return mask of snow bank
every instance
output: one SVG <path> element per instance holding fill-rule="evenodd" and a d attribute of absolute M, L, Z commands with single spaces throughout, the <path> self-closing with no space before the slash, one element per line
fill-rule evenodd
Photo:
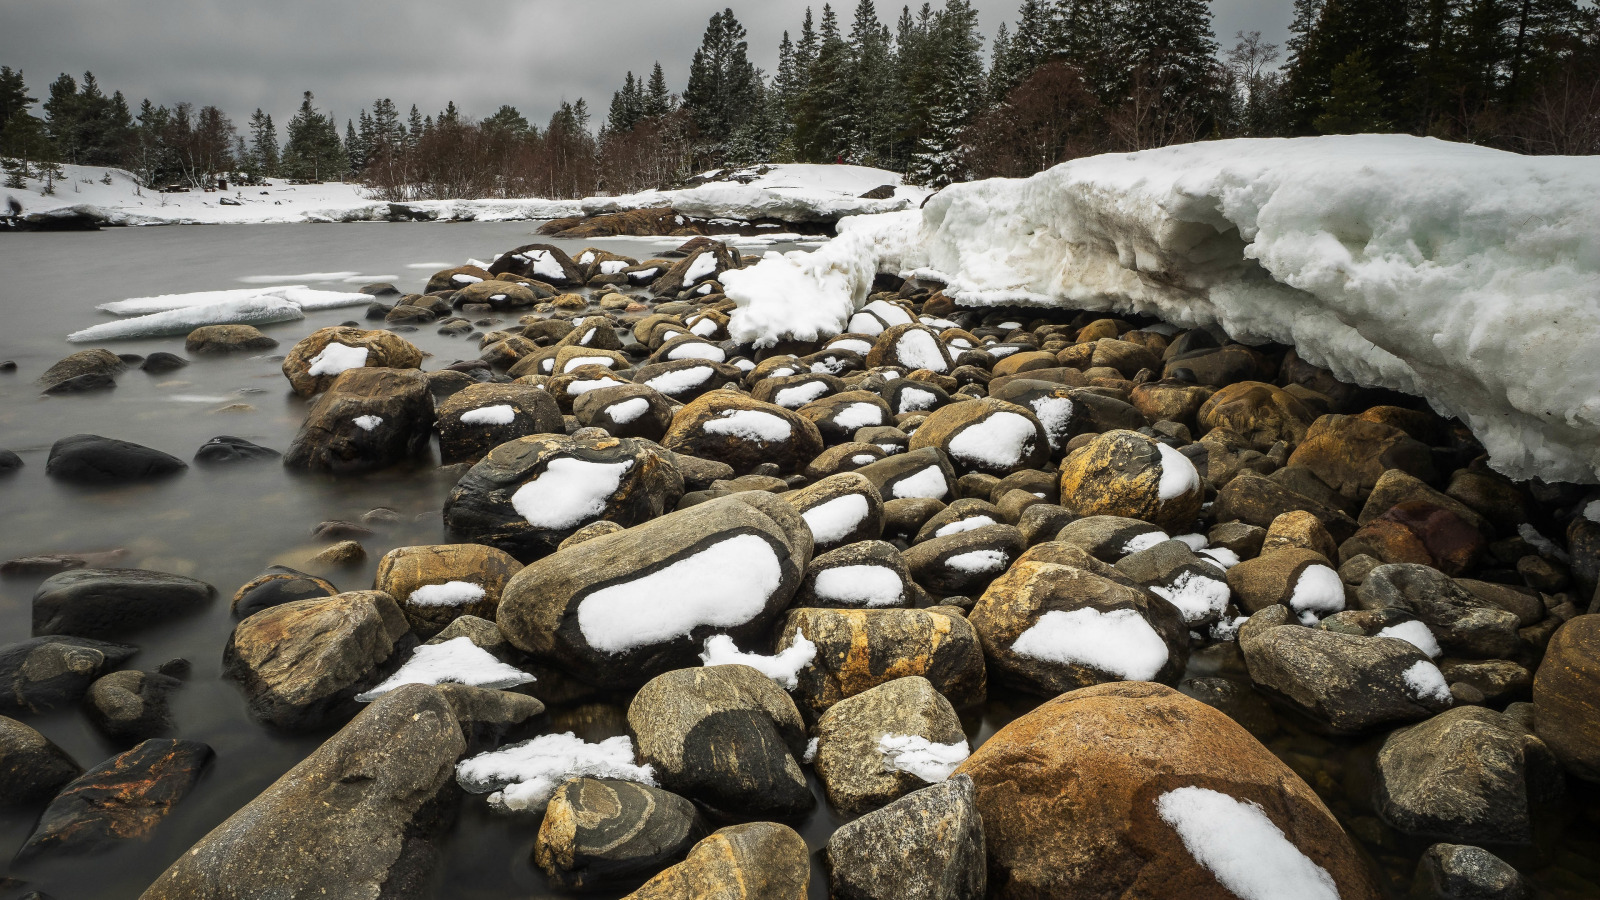
<path fill-rule="evenodd" d="M 841 234 L 807 265 L 770 255 L 760 265 L 728 275 L 728 294 L 740 303 L 729 329 L 738 339 L 762 342 L 839 333 L 876 270 L 914 274 L 947 282 L 946 292 L 968 304 L 1054 305 L 1150 314 L 1181 326 L 1218 325 L 1239 341 L 1281 341 L 1343 380 L 1426 396 L 1442 414 L 1461 416 L 1488 449 L 1492 466 L 1510 476 L 1593 482 L 1600 476 L 1600 370 L 1592 365 L 1600 345 L 1600 157 L 1529 157 L 1468 145 L 1395 134 L 1217 141 L 1075 160 L 1024 180 L 995 179 L 952 186 L 929 198 L 922 211 L 842 221 Z"/>
<path fill-rule="evenodd" d="M 184 335 L 202 326 L 221 324 L 268 324 L 300 320 L 304 318 L 301 307 L 291 302 L 275 296 L 228 300 L 103 323 L 67 335 L 68 342 L 81 343 L 108 340 Z"/>
<path fill-rule="evenodd" d="M 541 736 L 466 759 L 457 765 L 456 776 L 461 787 L 471 793 L 490 793 L 490 805 L 518 811 L 542 811 L 558 786 L 568 779 L 579 777 L 611 778 L 655 786 L 654 769 L 648 765 L 636 765 L 632 741 L 626 736 L 616 736 L 592 745 L 568 732 Z"/>

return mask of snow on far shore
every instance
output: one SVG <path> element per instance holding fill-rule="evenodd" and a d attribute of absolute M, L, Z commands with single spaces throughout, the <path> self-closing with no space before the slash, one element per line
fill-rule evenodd
<path fill-rule="evenodd" d="M 833 221 L 845 215 L 875 214 L 913 208 L 927 196 L 927 190 L 902 185 L 900 174 L 856 165 L 772 165 L 765 174 L 734 173 L 751 181 L 715 181 L 680 190 L 567 200 L 536 199 L 420 200 L 399 204 L 429 219 L 456 221 L 500 221 L 539 220 L 668 206 L 686 215 L 735 221 L 767 218 L 790 222 Z M 130 174 L 120 169 L 66 165 L 67 178 L 56 181 L 54 196 L 43 196 L 41 179 L 30 179 L 27 190 L 0 190 L 24 206 L 24 214 L 89 212 L 114 225 L 221 224 L 387 221 L 391 213 L 391 203 L 373 199 L 362 185 L 346 183 L 295 185 L 273 178 L 267 187 L 232 185 L 228 191 L 165 194 L 140 189 Z M 882 200 L 864 200 L 858 196 L 882 185 L 894 185 L 895 197 Z M 758 243 L 798 235 L 761 235 Z M 224 198 L 239 205 L 223 205 Z M 109 174 L 111 185 L 101 182 Z"/>
<path fill-rule="evenodd" d="M 1344 381 L 1425 396 L 1442 415 L 1461 417 L 1488 450 L 1491 466 L 1510 477 L 1587 482 L 1600 480 L 1600 307 L 1600 157 L 1530 157 L 1469 145 L 1401 135 L 1354 135 L 1312 138 L 1215 141 L 1074 160 L 1027 179 L 996 179 L 953 185 L 930 198 L 921 210 L 841 220 L 838 237 L 812 254 L 770 254 L 756 267 L 725 273 L 726 292 L 739 303 L 728 328 L 735 339 L 768 345 L 787 337 L 809 339 L 841 332 L 880 271 L 944 281 L 946 293 L 964 304 L 1058 306 L 1151 315 L 1184 327 L 1217 325 L 1242 343 L 1281 342 Z"/>

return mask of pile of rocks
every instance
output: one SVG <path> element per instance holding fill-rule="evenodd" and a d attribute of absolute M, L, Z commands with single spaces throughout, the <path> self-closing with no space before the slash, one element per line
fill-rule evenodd
<path fill-rule="evenodd" d="M 830 890 L 838 897 L 1233 896 L 1375 897 L 1395 886 L 1421 897 L 1526 897 L 1531 880 L 1484 848 L 1518 859 L 1569 778 L 1600 782 L 1600 620 L 1593 606 L 1600 566 L 1600 525 L 1583 515 L 1593 494 L 1573 485 L 1516 484 L 1490 470 L 1469 431 L 1412 399 L 1341 384 L 1285 347 L 1244 347 L 1210 331 L 1068 311 L 966 310 L 930 287 L 883 276 L 846 335 L 758 349 L 730 341 L 719 275 L 746 262 L 725 246 L 699 238 L 670 258 L 639 260 L 537 244 L 432 276 L 425 292 L 372 307 L 388 330 L 328 327 L 295 344 L 282 365 L 293 391 L 314 399 L 284 464 L 335 473 L 381 468 L 437 449 L 459 478 L 442 511 L 457 544 L 394 549 L 369 590 L 347 591 L 293 570 L 270 573 L 240 589 L 224 665 L 260 721 L 282 729 L 345 728 L 171 867 L 146 898 L 219 897 L 257 893 L 411 896 L 425 890 L 432 840 L 464 787 L 510 815 L 543 815 L 533 856 L 555 885 L 657 896 L 803 897 L 812 876 L 805 842 L 788 825 L 814 808 L 807 768 L 846 823 L 826 843 Z M 1384 864 L 1374 870 L 1317 791 L 1260 741 L 1283 728 L 1378 747 L 1360 833 Z M 599 695 L 627 702 L 625 744 L 590 745 L 557 733 L 496 750 L 500 735 L 551 707 Z M 478 341 L 479 357 L 422 372 L 423 353 L 400 335 L 427 324 Z M 990 686 L 1023 697 L 1019 716 L 967 755 Z M 539 680 L 499 690 L 497 665 Z"/>

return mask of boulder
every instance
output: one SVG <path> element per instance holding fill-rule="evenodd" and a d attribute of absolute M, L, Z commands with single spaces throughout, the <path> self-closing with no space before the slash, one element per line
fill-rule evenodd
<path fill-rule="evenodd" d="M 1228 570 L 1226 577 L 1239 606 L 1249 615 L 1273 605 L 1282 605 L 1290 609 L 1301 623 L 1309 625 L 1346 607 L 1346 590 L 1338 572 L 1322 554 L 1309 549 L 1280 549 L 1240 563 Z"/>
<path fill-rule="evenodd" d="M 746 665 L 721 665 L 680 669 L 657 676 L 640 689 L 629 705 L 627 719 L 641 764 L 652 766 L 661 786 L 725 815 L 790 817 L 809 810 L 815 802 L 797 760 L 807 745 L 805 726 L 792 699 L 766 675 Z"/>
<path fill-rule="evenodd" d="M 819 717 L 815 730 L 817 742 L 814 765 L 831 805 L 847 815 L 861 814 L 943 778 L 966 754 L 966 738 L 953 706 L 924 677 L 910 676 L 895 679 L 837 702 Z M 921 766 L 901 761 L 900 755 L 909 747 L 927 754 L 929 745 L 941 745 L 936 752 L 953 751 L 950 756 Z"/>
<path fill-rule="evenodd" d="M 849 441 L 860 429 L 885 425 L 893 422 L 893 416 L 887 404 L 875 393 L 858 390 L 839 393 L 804 404 L 796 409 L 797 414 L 813 423 L 825 443 L 832 445 Z"/>
<path fill-rule="evenodd" d="M 1199 513 L 1204 494 L 1202 482 L 1193 464 L 1182 454 L 1163 443 L 1134 431 L 1119 430 L 1103 433 L 1068 455 L 1061 465 L 1060 493 L 1062 504 L 1084 516 L 1111 515 L 1144 520 L 1167 530 L 1189 530 Z"/>
<path fill-rule="evenodd" d="M 534 860 L 556 887 L 577 892 L 644 877 L 682 859 L 707 829 L 692 802 L 660 788 L 620 780 L 583 777 L 563 782 L 549 801 L 534 847 Z"/>
<path fill-rule="evenodd" d="M 115 668 L 138 652 L 136 647 L 70 636 L 53 636 L 36 638 L 0 647 L 0 714 L 14 715 L 43 712 L 76 703 L 100 675 Z"/>
<path fill-rule="evenodd" d="M 523 566 L 504 551 L 480 544 L 449 544 L 400 547 L 390 551 L 380 560 L 373 588 L 395 598 L 412 631 L 423 639 L 434 637 L 459 616 L 471 615 L 493 622 L 505 584 Z"/>
<path fill-rule="evenodd" d="M 1413 900 L 1524 900 L 1530 895 L 1530 887 L 1512 866 L 1486 850 L 1473 846 L 1440 843 L 1429 847 L 1418 862 L 1409 896 Z"/>
<path fill-rule="evenodd" d="M 982 648 L 971 625 L 954 609 L 937 607 L 928 609 L 795 609 L 788 614 L 779 633 L 775 651 L 781 653 L 803 637 L 816 645 L 816 657 L 798 672 L 795 696 L 808 713 L 819 714 L 844 699 L 898 678 L 915 675 L 926 679 L 957 708 L 982 702 L 986 691 L 986 673 Z"/>
<path fill-rule="evenodd" d="M 239 588 L 232 598 L 230 610 L 235 619 L 242 619 L 268 608 L 290 602 L 332 596 L 338 593 L 337 588 L 325 579 L 284 566 L 270 566 L 264 573 Z"/>
<path fill-rule="evenodd" d="M 1505 658 L 1518 650 L 1518 616 L 1464 588 L 1447 575 L 1433 568 L 1418 564 L 1403 563 L 1383 565 L 1372 569 L 1356 591 L 1363 609 L 1403 609 L 1427 623 L 1443 648 L 1453 655 L 1480 658 Z"/>
<path fill-rule="evenodd" d="M 599 388 L 582 393 L 573 401 L 573 412 L 582 426 L 602 428 L 614 437 L 636 437 L 655 441 L 663 438 L 673 419 L 674 404 L 661 392 L 642 384 L 624 384 Z"/>
<path fill-rule="evenodd" d="M 1232 598 L 1227 574 L 1212 558 L 1198 556 L 1183 542 L 1174 540 L 1161 542 L 1151 547 L 1124 557 L 1115 564 L 1117 569 L 1175 607 L 1191 629 L 1204 628 L 1222 619 Z"/>
<path fill-rule="evenodd" d="M 1189 653 L 1188 628 L 1178 608 L 1149 592 L 1121 584 L 1080 568 L 1043 561 L 1019 561 L 985 590 L 969 617 L 995 679 L 1027 692 L 1048 696 L 1104 682 L 1124 680 L 1176 682 L 1183 672 Z"/>
<path fill-rule="evenodd" d="M 103 676 L 90 686 L 85 699 L 89 719 L 101 733 L 114 740 L 141 740 L 159 736 L 169 732 L 173 725 L 167 697 L 183 683 L 179 679 L 159 672 L 146 673 L 134 670 L 123 670 Z"/>
<path fill-rule="evenodd" d="M 431 275 L 423 290 L 423 295 L 458 290 L 468 285 L 490 279 L 492 274 L 479 266 L 465 265 L 441 270 Z"/>
<path fill-rule="evenodd" d="M 908 371 L 924 370 L 940 375 L 949 373 L 955 367 L 946 348 L 931 328 L 914 322 L 893 325 L 877 335 L 866 359 L 866 367 L 871 368 L 886 366 L 901 367 Z"/>
<path fill-rule="evenodd" d="M 583 273 L 564 250 L 551 244 L 534 243 L 517 247 L 502 254 L 489 266 L 488 273 L 494 275 L 506 273 L 524 278 L 529 278 L 554 287 L 575 287 L 583 285 L 585 280 Z"/>
<path fill-rule="evenodd" d="M 31 727 L 12 718 L 0 716 L 0 806 L 12 807 L 36 804 L 54 797 L 61 787 L 77 778 L 84 771 L 70 756 L 53 742 Z"/>
<path fill-rule="evenodd" d="M 864 541 L 875 541 L 882 535 L 884 526 L 883 502 L 877 488 L 869 478 L 856 472 L 845 472 L 825 477 L 806 487 L 783 494 L 783 498 L 797 509 L 811 531 L 815 553 L 821 553 Z"/>
<path fill-rule="evenodd" d="M 517 723 L 543 708 L 525 697 L 456 685 L 440 686 L 409 685 L 385 694 L 288 772 L 181 855 L 141 896 L 141 900 L 227 900 L 245 897 L 381 897 L 414 900 L 432 896 L 432 869 L 439 856 L 434 840 L 443 833 L 458 793 L 453 776 L 456 762 L 468 749 L 467 733 L 489 721 Z"/>
<path fill-rule="evenodd" d="M 876 608 L 914 605 L 924 595 L 912 580 L 902 555 L 893 545 L 883 541 L 872 540 L 846 545 L 814 557 L 808 567 L 795 599 L 796 606 L 808 608 Z"/>
<path fill-rule="evenodd" d="M 986 889 L 985 835 L 976 803 L 976 788 L 970 776 L 955 775 L 943 783 L 922 788 L 838 828 L 829 838 L 826 848 L 831 884 L 830 896 L 844 900 L 983 900 Z"/>
<path fill-rule="evenodd" d="M 243 324 L 204 325 L 190 332 L 185 339 L 185 350 L 192 354 L 218 354 L 243 351 L 260 351 L 269 350 L 278 346 L 278 341 L 264 334 L 253 326 Z"/>
<path fill-rule="evenodd" d="M 47 459 L 46 474 L 57 479 L 76 483 L 101 485 L 155 479 L 173 475 L 187 468 L 187 464 L 172 455 L 137 444 L 90 434 L 79 434 L 57 440 L 52 446 Z"/>
<path fill-rule="evenodd" d="M 406 619 L 392 597 L 377 591 L 351 591 L 330 597 L 285 603 L 255 614 L 237 624 L 223 652 L 223 674 L 242 685 L 251 714 L 265 723 L 288 730 L 312 730 L 338 721 L 359 709 L 354 697 L 377 682 L 384 664 L 396 656 L 398 641 L 408 633 Z"/>
<path fill-rule="evenodd" d="M 451 395 L 437 407 L 436 425 L 439 435 L 441 464 L 448 465 L 460 462 L 476 463 L 496 447 L 514 439 L 531 435 L 564 433 L 560 410 L 549 392 L 533 385 L 515 384 L 478 383 L 470 385 Z"/>
<path fill-rule="evenodd" d="M 932 538 L 913 545 L 904 554 L 905 564 L 916 583 L 934 596 L 969 596 L 979 593 L 1008 567 L 1026 547 L 1026 538 L 1012 525 L 989 525 Z"/>
<path fill-rule="evenodd" d="M 1336 543 L 1348 539 L 1358 529 L 1355 521 L 1345 513 L 1292 490 L 1274 480 L 1252 472 L 1241 472 L 1220 489 L 1210 511 L 1212 519 L 1220 523 L 1235 521 L 1266 528 L 1282 514 L 1305 510 L 1315 516 Z"/>
<path fill-rule="evenodd" d="M 1051 445 L 1044 427 L 1028 408 L 993 398 L 980 398 L 947 405 L 935 410 L 912 435 L 909 445 L 911 451 L 932 447 L 942 451 L 960 474 L 979 472 L 1001 476 L 1042 466 L 1050 457 Z"/>
<path fill-rule="evenodd" d="M 1117 516 L 1101 515 L 1078 518 L 1061 528 L 1055 536 L 1055 541 L 1077 546 L 1095 558 L 1105 562 L 1115 562 L 1127 555 L 1147 549 L 1168 540 L 1168 535 L 1158 527 L 1142 520 Z"/>
<path fill-rule="evenodd" d="M 707 636 L 726 633 L 742 643 L 766 635 L 791 599 L 812 556 L 811 529 L 789 503 L 771 493 L 752 491 L 717 498 L 612 534 L 600 536 L 535 561 L 513 577 L 503 593 L 498 615 L 500 627 L 515 646 L 588 682 L 618 689 L 640 685 L 658 674 L 694 663 Z"/>
<path fill-rule="evenodd" d="M 113 377 L 124 371 L 127 364 L 114 352 L 100 347 L 75 352 L 53 364 L 35 382 L 47 391 L 72 380 L 86 377 L 110 383 Z"/>
<path fill-rule="evenodd" d="M 258 445 L 238 437 L 224 435 L 211 438 L 197 450 L 194 459 L 197 463 L 214 464 L 276 460 L 282 455 L 279 451 Z"/>
<path fill-rule="evenodd" d="M 805 841 L 788 826 L 770 822 L 756 822 L 722 828 L 695 845 L 685 861 L 662 871 L 624 900 L 805 900 L 809 886 L 810 864 Z"/>
<path fill-rule="evenodd" d="M 1600 615 L 1580 615 L 1555 630 L 1533 681 L 1533 703 L 1537 733 L 1571 774 L 1590 782 L 1600 782 Z"/>
<path fill-rule="evenodd" d="M 560 543 L 581 527 L 600 519 L 628 527 L 646 523 L 674 507 L 683 493 L 683 478 L 667 455 L 646 442 L 625 438 L 572 436 L 548 434 L 519 438 L 498 446 L 462 476 L 445 503 L 444 520 L 451 533 L 471 541 L 495 547 L 525 561 L 553 552 Z"/>
<path fill-rule="evenodd" d="M 93 768 L 65 786 L 48 805 L 28 839 L 18 851 L 15 862 L 21 864 L 46 856 L 103 850 L 122 841 L 146 839 L 189 792 L 215 754 L 207 744 L 193 741 L 149 739 Z"/>
<path fill-rule="evenodd" d="M 380 469 L 406 460 L 426 451 L 434 422 L 433 404 L 426 377 L 419 370 L 390 368 L 354 368 L 338 374 L 314 402 L 285 455 L 284 465 L 291 468 L 346 473 Z"/>
<path fill-rule="evenodd" d="M 1488 544 L 1482 533 L 1453 508 L 1459 504 L 1441 505 L 1425 500 L 1397 503 L 1366 523 L 1349 539 L 1340 546 L 1341 560 L 1365 554 L 1387 563 L 1414 563 L 1438 569 L 1449 575 L 1461 574 L 1473 567 L 1484 554 Z"/>
<path fill-rule="evenodd" d="M 1167 687 L 1148 683 L 1116 683 L 1080 689 L 1051 700 L 1000 729 L 956 771 L 974 781 L 988 855 L 988 896 L 999 898 L 1068 897 L 1175 897 L 1232 900 L 1237 897 L 1308 897 L 1376 900 L 1380 895 L 1365 862 L 1330 811 L 1298 776 L 1226 715 Z"/>
<path fill-rule="evenodd" d="M 32 603 L 33 635 L 67 634 L 95 638 L 113 638 L 198 612 L 206 607 L 215 596 L 215 588 L 204 582 L 183 576 L 138 569 L 100 568 L 84 568 L 65 571 L 47 578 L 35 592 Z"/>
<path fill-rule="evenodd" d="M 880 460 L 863 465 L 855 471 L 873 483 L 886 504 L 895 500 L 924 499 L 946 502 L 956 498 L 956 473 L 944 453 L 937 448 L 929 447 L 914 451 L 894 454 Z"/>
<path fill-rule="evenodd" d="M 701 396 L 680 410 L 662 441 L 663 446 L 671 450 L 726 463 L 739 475 L 749 474 L 765 464 L 776 465 L 780 473 L 797 472 L 822 450 L 823 442 L 815 424 L 792 411 L 730 391 L 716 391 Z"/>
<path fill-rule="evenodd" d="M 1275 443 L 1283 440 L 1291 450 L 1304 439 L 1310 426 L 1316 417 L 1305 405 L 1281 388 L 1257 381 L 1245 381 L 1229 385 L 1218 390 L 1198 411 L 1198 424 L 1206 431 L 1220 427 L 1227 428 L 1245 438 L 1253 448 L 1264 452 L 1270 450 Z"/>
<path fill-rule="evenodd" d="M 1435 475 L 1431 450 L 1395 426 L 1354 417 L 1329 414 L 1316 419 L 1307 431 L 1304 439 L 1289 458 L 1289 465 L 1306 466 L 1325 483 L 1345 497 L 1363 499 L 1375 486 L 1385 470 L 1400 469 L 1424 481 L 1432 481 Z"/>
<path fill-rule="evenodd" d="M 281 370 L 298 396 L 308 397 L 328 389 L 339 374 L 351 368 L 370 367 L 413 369 L 421 365 L 423 355 L 421 350 L 392 332 L 380 330 L 370 331 L 348 326 L 334 326 L 317 330 L 297 343 L 285 357 Z"/>

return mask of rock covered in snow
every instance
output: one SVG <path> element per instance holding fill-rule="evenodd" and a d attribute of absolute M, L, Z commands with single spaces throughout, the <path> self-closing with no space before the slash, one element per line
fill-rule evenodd
<path fill-rule="evenodd" d="M 531 385 L 481 383 L 470 385 L 452 394 L 438 405 L 436 426 L 439 436 L 441 464 L 447 465 L 461 462 L 476 463 L 496 447 L 514 439 L 531 435 L 562 433 L 561 411 L 549 392 Z"/>
<path fill-rule="evenodd" d="M 386 593 L 396 600 L 412 631 L 423 639 L 432 638 L 460 616 L 469 615 L 493 621 L 505 585 L 522 566 L 514 557 L 493 547 L 473 543 L 467 544 L 402 546 L 386 553 L 379 562 L 373 589 Z"/>
<path fill-rule="evenodd" d="M 1049 459 L 1051 447 L 1048 436 L 1038 420 L 1028 408 L 990 398 L 983 398 L 945 405 L 936 410 L 918 427 L 909 444 L 910 451 L 936 446 L 946 455 L 960 475 L 977 472 L 1003 476 L 1027 469 L 1038 468 Z"/>
<path fill-rule="evenodd" d="M 730 391 L 717 391 L 703 395 L 682 408 L 661 443 L 670 450 L 726 463 L 738 474 L 748 474 L 764 464 L 775 464 L 782 473 L 798 471 L 823 448 L 822 438 L 815 424 L 792 411 Z"/>
<path fill-rule="evenodd" d="M 813 557 L 796 596 L 796 605 L 805 608 L 874 608 L 912 606 L 924 595 L 913 580 L 900 553 L 893 545 L 883 541 L 870 540 L 845 545 Z"/>
<path fill-rule="evenodd" d="M 1289 548 L 1264 553 L 1229 569 L 1226 578 L 1246 616 L 1276 604 L 1286 606 L 1302 624 L 1310 624 L 1345 609 L 1347 605 L 1346 588 L 1330 561 L 1315 550 Z"/>
<path fill-rule="evenodd" d="M 929 783 L 944 780 L 926 768 L 900 760 L 912 743 L 929 759 L 950 760 L 950 769 L 966 757 L 966 737 L 953 706 L 924 677 L 909 676 L 898 678 L 839 701 L 820 716 L 815 727 L 817 742 L 814 766 L 832 805 L 849 816 L 874 809 Z"/>
<path fill-rule="evenodd" d="M 993 524 L 932 537 L 914 544 L 903 553 L 905 563 L 913 579 L 935 597 L 975 596 L 1004 572 L 1026 547 L 1026 540 L 1018 529 L 1008 524 Z"/>
<path fill-rule="evenodd" d="M 883 532 L 883 501 L 871 480 L 855 472 L 844 472 L 822 478 L 803 488 L 783 494 L 782 498 L 795 506 L 812 532 L 814 552 L 819 554 L 862 541 L 876 540 Z"/>
<path fill-rule="evenodd" d="M 1198 514 L 1205 491 L 1194 465 L 1188 458 L 1166 444 L 1132 431 L 1120 430 L 1103 433 L 1069 454 L 1062 464 L 1060 490 L 1063 504 L 1085 516 L 1109 515 L 1140 519 L 1165 529 L 1187 530 Z"/>
<path fill-rule="evenodd" d="M 327 390 L 339 374 L 351 368 L 372 367 L 406 369 L 419 367 L 423 358 L 422 351 L 392 332 L 379 330 L 371 331 L 345 326 L 334 326 L 318 330 L 297 342 L 285 357 L 281 369 L 297 396 L 307 397 Z"/>
<path fill-rule="evenodd" d="M 600 427 L 615 437 L 635 437 L 655 441 L 661 440 L 670 426 L 674 415 L 674 405 L 663 393 L 643 384 L 619 384 L 586 391 L 573 400 L 573 413 L 583 427 Z"/>

